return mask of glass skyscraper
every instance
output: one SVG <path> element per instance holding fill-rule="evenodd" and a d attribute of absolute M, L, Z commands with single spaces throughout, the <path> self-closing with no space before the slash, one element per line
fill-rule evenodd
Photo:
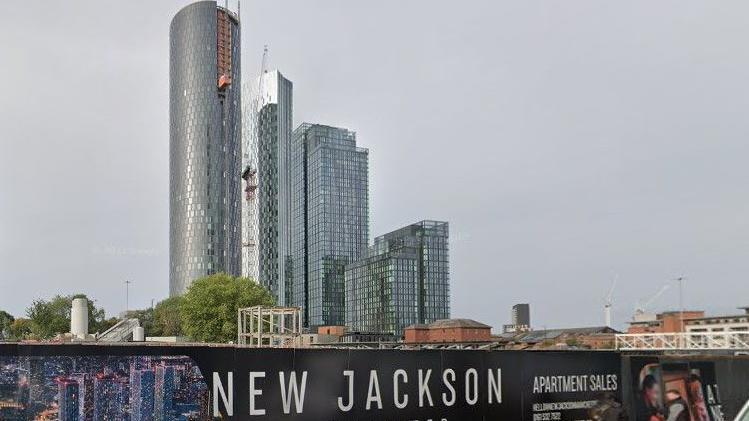
<path fill-rule="evenodd" d="M 414 324 L 423 324 L 450 317 L 448 222 L 422 221 L 376 238 L 374 244 L 361 259 L 347 265 L 345 275 L 346 313 L 346 324 L 352 331 L 402 335 L 404 327 Z"/>
<path fill-rule="evenodd" d="M 147 370 L 134 370 L 131 375 L 130 392 L 130 408 L 131 410 L 130 421 L 144 421 L 153 419 L 154 409 L 154 399 L 155 377 L 154 370 L 149 369 Z"/>
<path fill-rule="evenodd" d="M 294 130 L 291 154 L 292 212 L 293 283 L 291 289 L 291 305 L 303 307 L 305 326 L 342 325 L 345 319 L 344 302 L 344 267 L 361 256 L 368 244 L 369 229 L 368 164 L 368 150 L 357 147 L 355 133 L 346 129 L 306 123 Z"/>
<path fill-rule="evenodd" d="M 58 419 L 61 421 L 76 421 L 80 419 L 79 414 L 79 385 L 75 380 L 68 378 L 57 378 L 58 392 Z"/>
<path fill-rule="evenodd" d="M 95 376 L 93 384 L 93 420 L 116 420 L 123 411 L 118 400 L 118 393 L 119 385 L 117 376 L 100 373 Z"/>
<path fill-rule="evenodd" d="M 195 279 L 218 272 L 239 275 L 241 262 L 241 183 L 237 176 L 241 173 L 241 119 L 240 24 L 236 14 L 217 5 L 215 1 L 201 1 L 189 5 L 178 12 L 171 22 L 170 33 L 170 296 L 181 295 Z"/>
<path fill-rule="evenodd" d="M 242 177 L 245 181 L 245 211 L 243 219 L 243 275 L 253 278 L 270 290 L 278 305 L 285 305 L 291 301 L 291 197 L 292 185 L 289 159 L 292 147 L 292 83 L 276 70 L 264 73 L 259 79 L 257 90 L 252 96 L 252 112 L 247 115 L 251 129 L 245 134 L 248 138 L 245 142 L 248 153 L 246 165 Z"/>

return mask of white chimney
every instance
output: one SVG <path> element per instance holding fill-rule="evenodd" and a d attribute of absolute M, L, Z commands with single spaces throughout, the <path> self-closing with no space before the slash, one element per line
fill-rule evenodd
<path fill-rule="evenodd" d="M 88 302 L 86 298 L 76 298 L 72 301 L 71 316 L 71 321 L 70 332 L 75 338 L 85 339 L 88 334 Z"/>

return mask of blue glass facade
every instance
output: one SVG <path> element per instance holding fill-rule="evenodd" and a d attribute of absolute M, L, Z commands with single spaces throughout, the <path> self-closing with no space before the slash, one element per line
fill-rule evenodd
<path fill-rule="evenodd" d="M 402 335 L 404 327 L 414 324 L 426 324 L 450 317 L 449 263 L 449 227 L 447 222 L 422 221 L 376 238 L 374 244 L 363 257 L 347 266 L 345 276 L 346 306 L 346 324 L 352 331 L 386 333 Z"/>
<path fill-rule="evenodd" d="M 154 408 L 154 420 L 170 420 L 174 419 L 173 412 L 173 407 L 175 383 L 175 371 L 174 367 L 168 366 L 158 366 L 155 370 L 155 385 Z"/>
<path fill-rule="evenodd" d="M 62 378 L 58 380 L 58 419 L 61 421 L 77 421 L 80 419 L 79 412 L 79 385 L 75 380 L 71 379 Z"/>
<path fill-rule="evenodd" d="M 291 291 L 292 305 L 302 307 L 306 326 L 342 325 L 345 319 L 344 302 L 344 273 L 345 265 L 354 261 L 367 249 L 369 235 L 368 150 L 356 146 L 356 134 L 346 129 L 306 123 L 295 129 L 291 153 L 293 280 Z"/>
<path fill-rule="evenodd" d="M 131 376 L 130 393 L 130 397 L 131 421 L 149 421 L 153 420 L 154 408 L 154 403 L 155 375 L 154 370 L 134 370 Z"/>
<path fill-rule="evenodd" d="M 241 172 L 241 114 L 240 29 L 238 18 L 212 1 L 204 1 L 191 4 L 179 11 L 172 21 L 170 29 L 170 296 L 183 294 L 193 280 L 220 271 L 239 276 L 241 261 L 240 219 L 241 187 L 238 176 Z"/>
<path fill-rule="evenodd" d="M 123 410 L 118 399 L 119 385 L 116 377 L 112 375 L 97 374 L 94 379 L 93 388 L 94 392 L 93 397 L 93 420 L 115 420 L 119 417 Z"/>

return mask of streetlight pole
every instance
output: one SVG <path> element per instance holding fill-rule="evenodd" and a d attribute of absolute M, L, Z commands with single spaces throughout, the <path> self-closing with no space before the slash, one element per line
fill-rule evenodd
<path fill-rule="evenodd" d="M 132 282 L 129 280 L 124 281 L 126 288 L 126 309 L 125 313 L 127 314 L 129 311 L 129 286 Z"/>
<path fill-rule="evenodd" d="M 680 318 L 680 328 L 682 333 L 685 333 L 684 315 L 683 292 L 683 285 L 686 278 L 682 276 L 675 279 L 679 284 L 679 296 Z"/>

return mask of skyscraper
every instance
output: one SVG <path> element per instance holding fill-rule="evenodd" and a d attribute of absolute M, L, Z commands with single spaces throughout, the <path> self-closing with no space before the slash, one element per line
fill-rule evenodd
<path fill-rule="evenodd" d="M 342 325 L 345 319 L 344 304 L 344 273 L 345 265 L 357 259 L 368 245 L 369 229 L 368 172 L 368 150 L 356 146 L 356 134 L 346 129 L 306 123 L 294 130 L 291 155 L 293 280 L 291 291 L 291 305 L 303 307 L 305 326 Z"/>
<path fill-rule="evenodd" d="M 245 182 L 245 212 L 243 216 L 243 275 L 253 278 L 268 288 L 279 306 L 290 301 L 291 274 L 291 177 L 289 161 L 292 144 L 292 83 L 275 69 L 260 76 L 249 115 L 251 129 L 246 134 L 245 146 L 248 152 L 247 160 L 242 177 Z"/>
<path fill-rule="evenodd" d="M 515 304 L 512 308 L 512 312 L 511 316 L 512 324 L 518 327 L 524 327 L 529 329 L 531 325 L 530 316 L 530 306 L 526 302 L 521 304 Z"/>
<path fill-rule="evenodd" d="M 153 420 L 154 410 L 155 374 L 153 369 L 147 369 L 145 370 L 134 370 L 131 374 L 130 393 L 130 397 L 131 421 L 149 421 Z"/>
<path fill-rule="evenodd" d="M 174 400 L 175 378 L 175 367 L 162 365 L 155 368 L 155 386 L 154 409 L 154 421 L 168 421 L 172 420 L 172 412 Z"/>
<path fill-rule="evenodd" d="M 80 421 L 85 421 L 93 419 L 93 378 L 88 373 L 74 373 L 68 377 L 74 380 L 78 383 L 78 393 L 79 401 L 78 408 Z"/>
<path fill-rule="evenodd" d="M 119 386 L 118 379 L 115 375 L 99 373 L 94 377 L 93 386 L 93 420 L 116 420 L 124 410 L 119 401 L 118 396 Z"/>
<path fill-rule="evenodd" d="M 68 378 L 57 378 L 58 392 L 58 419 L 61 421 L 77 421 L 80 419 L 79 414 L 79 386 L 75 379 Z"/>
<path fill-rule="evenodd" d="M 170 33 L 170 296 L 183 294 L 194 279 L 222 271 L 239 276 L 241 261 L 241 183 L 236 179 L 241 170 L 241 122 L 240 23 L 237 15 L 211 1 L 201 1 L 189 5 L 178 12 L 171 22 Z"/>
<path fill-rule="evenodd" d="M 346 325 L 355 331 L 402 334 L 405 327 L 414 324 L 423 324 L 450 318 L 449 259 L 448 245 L 449 229 L 447 222 L 422 221 L 376 238 L 374 244 L 361 259 L 347 265 L 345 277 L 346 305 Z"/>

